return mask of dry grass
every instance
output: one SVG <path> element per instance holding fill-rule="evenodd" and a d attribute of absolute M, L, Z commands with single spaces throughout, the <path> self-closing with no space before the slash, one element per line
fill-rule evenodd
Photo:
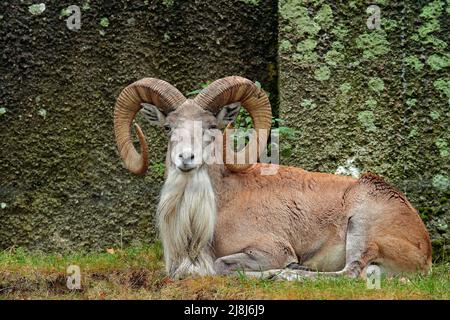
<path fill-rule="evenodd" d="M 344 278 L 307 280 L 296 282 L 286 282 L 246 278 L 242 276 L 230 277 L 214 277 L 192 278 L 179 281 L 172 281 L 166 278 L 161 260 L 162 251 L 159 245 L 133 247 L 125 250 L 117 250 L 113 253 L 71 253 L 63 255 L 55 254 L 50 255 L 36 252 L 31 253 L 18 249 L 0 252 L 0 299 L 446 299 L 450 299 L 450 267 L 448 263 L 434 266 L 432 274 L 428 276 L 399 277 L 390 279 L 382 279 L 380 290 L 369 290 L 363 280 L 352 280 Z M 66 285 L 67 278 L 66 269 L 70 265 L 80 265 L 82 276 L 82 289 L 74 291 L 69 290 Z"/>

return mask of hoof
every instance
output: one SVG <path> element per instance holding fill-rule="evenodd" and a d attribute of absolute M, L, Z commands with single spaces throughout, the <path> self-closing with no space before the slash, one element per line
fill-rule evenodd
<path fill-rule="evenodd" d="M 312 270 L 308 268 L 297 263 L 293 262 L 286 266 L 286 269 L 297 270 L 308 271 L 312 271 Z"/>

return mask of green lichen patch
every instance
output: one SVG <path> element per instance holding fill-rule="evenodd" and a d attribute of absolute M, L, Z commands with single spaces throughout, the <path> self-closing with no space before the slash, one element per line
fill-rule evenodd
<path fill-rule="evenodd" d="M 150 168 L 158 177 L 162 178 L 164 177 L 165 169 L 165 164 L 161 162 L 157 162 L 153 164 L 152 164 Z"/>
<path fill-rule="evenodd" d="M 67 8 L 63 8 L 60 12 L 60 16 L 63 17 L 67 17 L 71 15 L 71 10 L 70 10 Z"/>
<path fill-rule="evenodd" d="M 303 6 L 303 2 L 299 0 L 280 0 L 279 2 L 279 6 L 278 11 L 284 19 L 285 19 L 289 21 L 301 15 L 297 12 L 307 9 Z"/>
<path fill-rule="evenodd" d="M 351 84 L 346 82 L 346 83 L 341 84 L 339 88 L 339 90 L 340 90 L 342 94 L 346 94 L 350 92 L 352 88 L 352 85 Z"/>
<path fill-rule="evenodd" d="M 86 1 L 83 5 L 81 9 L 84 11 L 89 11 L 91 9 L 90 5 L 90 1 L 88 1 L 90 0 Z"/>
<path fill-rule="evenodd" d="M 433 120 L 438 120 L 440 117 L 440 113 L 438 111 L 434 111 L 434 110 L 430 112 L 430 116 L 432 119 Z"/>
<path fill-rule="evenodd" d="M 352 0 L 348 2 L 348 4 L 349 8 L 354 9 L 358 9 L 359 4 L 360 6 L 360 1 Z"/>
<path fill-rule="evenodd" d="M 103 17 L 102 19 L 101 17 L 100 23 L 99 23 L 101 27 L 106 28 L 108 27 L 110 23 L 108 18 L 107 17 Z"/>
<path fill-rule="evenodd" d="M 450 179 L 449 177 L 442 174 L 438 174 L 433 177 L 432 182 L 433 187 L 439 190 L 443 191 L 447 191 L 450 187 Z"/>
<path fill-rule="evenodd" d="M 302 41 L 301 41 L 297 44 L 296 49 L 299 52 L 304 52 L 311 51 L 315 49 L 317 45 L 317 41 L 313 39 L 306 39 Z"/>
<path fill-rule="evenodd" d="M 305 99 L 301 102 L 300 106 L 306 109 L 313 109 L 317 106 L 316 105 L 313 101 L 314 100 L 309 99 Z"/>
<path fill-rule="evenodd" d="M 440 78 L 436 80 L 435 80 L 433 84 L 434 88 L 439 91 L 443 92 L 446 96 L 446 97 L 450 99 L 450 78 Z"/>
<path fill-rule="evenodd" d="M 162 3 L 167 7 L 172 7 L 174 4 L 175 0 L 162 0 Z M 259 0 L 255 0 L 253 1 L 257 1 Z"/>
<path fill-rule="evenodd" d="M 318 23 L 322 28 L 323 29 L 328 29 L 333 23 L 333 13 L 331 7 L 327 4 L 326 4 L 321 7 L 317 13 L 314 18 L 314 21 Z"/>
<path fill-rule="evenodd" d="M 365 129 L 368 132 L 375 132 L 377 128 L 376 129 L 375 122 L 375 117 L 373 111 L 371 111 L 365 110 L 367 111 L 362 111 L 358 113 L 358 119 L 360 123 Z"/>
<path fill-rule="evenodd" d="M 447 53 L 443 55 L 435 54 L 430 55 L 426 61 L 429 66 L 430 66 L 432 70 L 440 70 L 449 66 L 450 66 L 450 54 Z"/>
<path fill-rule="evenodd" d="M 418 29 L 417 28 L 417 33 L 413 34 L 411 37 L 412 40 L 424 44 L 431 44 L 434 48 L 438 50 L 444 50 L 447 46 L 447 42 L 440 39 L 435 35 L 431 34 L 441 30 L 440 21 L 436 18 L 431 17 L 422 22 Z"/>
<path fill-rule="evenodd" d="M 376 92 L 379 93 L 384 90 L 384 82 L 381 78 L 375 77 L 371 78 L 370 78 L 368 83 L 369 87 L 371 90 Z"/>
<path fill-rule="evenodd" d="M 337 51 L 339 51 L 344 50 L 344 46 L 342 42 L 338 41 L 334 41 L 331 46 L 332 46 L 333 49 Z"/>
<path fill-rule="evenodd" d="M 317 53 L 312 51 L 309 51 L 302 54 L 298 53 L 294 53 L 292 56 L 293 61 L 298 63 L 300 66 L 305 67 L 309 67 L 314 66 L 317 64 L 319 57 Z"/>
<path fill-rule="evenodd" d="M 403 60 L 404 63 L 410 68 L 415 70 L 416 71 L 420 71 L 422 70 L 424 65 L 417 56 L 411 55 L 412 56 L 405 57 Z"/>
<path fill-rule="evenodd" d="M 39 109 L 38 111 L 38 115 L 44 118 L 44 120 L 47 116 L 47 111 L 44 109 Z"/>
<path fill-rule="evenodd" d="M 443 1 L 442 1 L 436 0 L 438 1 L 433 1 L 424 6 L 419 16 L 422 18 L 427 19 L 435 19 L 441 16 L 443 9 L 444 5 Z"/>
<path fill-rule="evenodd" d="M 7 111 L 7 109 L 3 107 L 1 107 L 0 110 L 0 116 L 3 116 Z"/>
<path fill-rule="evenodd" d="M 312 19 L 309 15 L 308 9 L 303 6 L 303 1 L 299 0 L 285 0 L 279 2 L 279 12 L 281 16 L 288 21 L 290 26 L 294 28 L 296 34 L 300 36 L 305 35 L 315 36 L 319 32 L 321 28 L 319 24 Z"/>
<path fill-rule="evenodd" d="M 329 79 L 331 74 L 330 68 L 326 66 L 322 66 L 320 67 L 314 71 L 314 78 L 319 81 L 324 81 Z"/>
<path fill-rule="evenodd" d="M 364 59 L 371 60 L 377 58 L 386 54 L 390 51 L 389 42 L 385 32 L 381 30 L 375 30 L 377 31 L 367 32 L 359 36 L 356 40 L 356 47 L 362 51 L 363 57 Z"/>
<path fill-rule="evenodd" d="M 447 48 L 447 42 L 444 41 L 440 39 L 433 35 L 429 35 L 425 38 L 420 40 L 421 43 L 424 44 L 430 44 L 437 50 L 443 50 Z"/>
<path fill-rule="evenodd" d="M 35 4 L 31 5 L 28 7 L 28 11 L 33 15 L 39 15 L 43 13 L 46 9 L 46 5 L 43 3 L 39 3 L 41 4 Z"/>
<path fill-rule="evenodd" d="M 438 138 L 437 140 L 436 138 L 435 144 L 439 151 L 440 156 L 443 157 L 448 157 L 450 154 L 450 150 L 448 146 L 448 144 L 446 140 L 442 138 Z"/>
<path fill-rule="evenodd" d="M 426 38 L 429 34 L 440 30 L 440 24 L 438 20 L 434 19 L 432 20 L 427 22 L 420 27 L 419 27 L 418 31 L 418 35 L 422 38 Z"/>
<path fill-rule="evenodd" d="M 424 20 L 418 29 L 416 34 L 412 35 L 411 38 L 412 40 L 417 41 L 423 44 L 430 44 L 436 49 L 441 50 L 447 48 L 447 42 L 440 39 L 431 34 L 441 30 L 439 19 L 442 15 L 444 4 L 442 1 L 432 1 L 423 7 L 419 16 L 421 18 Z"/>
<path fill-rule="evenodd" d="M 289 49 L 291 49 L 293 45 L 292 44 L 289 40 L 285 39 L 286 40 L 282 40 L 279 45 L 279 50 L 282 52 L 286 52 L 291 50 Z"/>
<path fill-rule="evenodd" d="M 329 50 L 324 56 L 325 61 L 328 65 L 332 66 L 336 66 L 344 62 L 345 60 L 345 55 L 342 53 L 336 50 L 332 49 L 333 50 Z"/>
<path fill-rule="evenodd" d="M 414 126 L 410 131 L 408 135 L 408 138 L 414 138 L 418 136 L 419 134 L 418 132 L 419 130 L 417 126 Z"/>
<path fill-rule="evenodd" d="M 377 102 L 377 101 L 371 98 L 367 100 L 366 100 L 364 104 L 366 108 L 370 109 L 371 110 L 375 109 L 378 103 Z"/>
<path fill-rule="evenodd" d="M 410 98 L 406 100 L 406 105 L 410 107 L 414 107 L 417 103 L 417 99 L 413 98 Z"/>
<path fill-rule="evenodd" d="M 399 23 L 395 20 L 386 18 L 382 18 L 381 21 L 381 28 L 384 30 L 389 32 L 394 31 L 399 28 Z"/>
<path fill-rule="evenodd" d="M 331 32 L 337 39 L 341 40 L 345 39 L 348 35 L 350 31 L 345 25 L 341 24 L 337 24 L 331 31 Z"/>

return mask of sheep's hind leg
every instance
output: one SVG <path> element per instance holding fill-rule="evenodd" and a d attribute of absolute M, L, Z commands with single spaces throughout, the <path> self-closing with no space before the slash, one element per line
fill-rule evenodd
<path fill-rule="evenodd" d="M 332 278 L 336 277 L 345 276 L 352 278 L 356 278 L 360 276 L 362 272 L 369 264 L 362 261 L 352 260 L 352 262 L 346 265 L 343 270 L 332 272 L 324 272 L 307 270 L 307 268 L 301 268 L 291 269 L 287 268 L 281 269 L 274 269 L 263 271 L 244 271 L 244 274 L 249 277 L 252 277 L 264 279 L 271 279 L 292 281 L 299 280 L 307 278 L 328 277 Z"/>
<path fill-rule="evenodd" d="M 254 271 L 244 272 L 246 276 L 264 279 L 270 279 L 281 280 L 294 281 L 303 279 L 307 278 L 328 277 L 337 277 L 350 274 L 344 269 L 344 270 L 333 272 L 318 272 L 305 270 L 295 269 L 274 269 L 270 270 L 257 272 Z"/>
<path fill-rule="evenodd" d="M 286 268 L 282 269 L 274 269 L 257 272 L 253 271 L 245 272 L 246 276 L 268 279 L 279 279 L 291 281 L 295 280 L 299 280 L 303 278 L 332 277 L 346 276 L 351 278 L 355 278 L 359 277 L 364 269 L 379 256 L 379 249 L 377 244 L 372 241 L 368 241 L 368 227 L 366 221 L 357 217 L 352 217 L 349 221 L 347 230 L 346 245 L 346 263 L 345 268 L 339 271 L 327 272 L 312 271 L 299 269 L 290 269 Z"/>

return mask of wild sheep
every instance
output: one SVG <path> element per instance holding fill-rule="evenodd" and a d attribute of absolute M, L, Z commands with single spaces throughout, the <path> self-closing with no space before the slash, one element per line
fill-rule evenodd
<path fill-rule="evenodd" d="M 166 160 L 166 177 L 157 211 L 158 225 L 164 249 L 166 269 L 171 277 L 177 278 L 192 274 L 227 274 L 240 269 L 251 275 L 261 274 L 288 280 L 324 274 L 331 276 L 344 275 L 355 277 L 363 275 L 368 265 L 375 264 L 388 274 L 404 272 L 427 272 L 431 265 L 431 246 L 428 233 L 417 212 L 403 194 L 374 174 L 368 173 L 358 179 L 330 174 L 309 172 L 299 168 L 279 166 L 273 175 L 261 175 L 261 169 L 271 169 L 276 165 L 256 163 L 236 164 L 205 163 L 189 139 L 181 139 L 186 135 L 193 135 L 195 123 L 200 123 L 201 147 L 206 148 L 216 136 L 213 132 L 234 120 L 242 104 L 252 117 L 255 129 L 271 130 L 271 107 L 266 94 L 251 81 L 241 77 L 233 76 L 217 80 L 204 89 L 193 99 L 186 99 L 175 87 L 164 81 L 151 78 L 142 79 L 126 87 L 117 99 L 114 116 L 115 137 L 120 155 L 126 167 L 133 173 L 144 174 L 148 166 L 147 143 L 140 127 L 135 125 L 140 144 L 140 154 L 134 149 L 130 126 L 140 110 L 152 124 L 163 126 L 168 133 L 169 139 Z M 242 152 L 248 152 L 251 145 L 261 152 L 266 146 L 267 140 L 261 139 L 257 132 Z"/>

